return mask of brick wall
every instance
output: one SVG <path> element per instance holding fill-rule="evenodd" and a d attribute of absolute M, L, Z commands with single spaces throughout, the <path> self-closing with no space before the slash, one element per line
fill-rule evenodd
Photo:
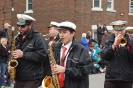
<path fill-rule="evenodd" d="M 10 24 L 11 24 L 12 15 L 11 8 L 11 0 L 1 0 L 0 3 L 0 29 L 4 26 L 4 22 L 5 24 L 6 22 Z M 8 31 L 8 35 L 9 34 L 10 37 L 11 36 L 11 27 Z M 9 37 L 9 44 L 11 39 L 12 38 Z"/>
<path fill-rule="evenodd" d="M 128 25 L 132 25 L 133 23 L 133 16 L 129 16 L 128 14 L 129 10 L 129 2 L 125 0 L 124 0 L 121 2 L 121 0 L 114 0 L 115 2 L 114 10 L 116 10 L 116 12 L 110 12 L 106 11 L 107 4 L 107 0 L 102 0 L 102 5 L 103 11 L 93 11 L 91 10 L 92 6 L 92 0 L 33 0 L 33 13 L 27 15 L 30 15 L 36 19 L 37 20 L 34 24 L 35 29 L 39 31 L 39 32 L 43 34 L 47 34 L 48 32 L 47 27 L 51 21 L 58 21 L 56 22 L 69 21 L 74 22 L 77 26 L 76 38 L 79 40 L 77 41 L 79 41 L 83 32 L 88 32 L 86 31 L 91 30 L 91 25 L 95 25 L 98 23 L 110 25 L 108 24 L 112 22 L 112 21 L 121 20 L 126 20 L 129 22 Z M 25 6 L 26 0 L 14 0 L 14 7 L 15 11 L 13 12 L 12 13 L 12 25 L 15 26 L 16 31 L 17 29 L 16 25 L 17 19 L 16 14 L 20 13 L 24 13 L 24 12 L 26 9 L 26 4 Z M 124 16 L 120 16 L 120 13 L 124 13 Z M 0 20 L 0 24 L 2 23 Z M 0 14 L 2 13 L 1 11 Z M 4 16 L 6 15 L 1 15 Z M 119 3 L 120 1 L 121 3 Z M 1 10 L 1 6 L 0 8 Z"/>

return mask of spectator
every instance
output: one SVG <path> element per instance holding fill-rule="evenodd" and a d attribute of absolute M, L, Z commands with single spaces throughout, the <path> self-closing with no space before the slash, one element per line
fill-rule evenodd
<path fill-rule="evenodd" d="M 101 41 L 101 45 L 103 48 L 105 41 L 111 36 L 108 35 L 108 31 L 106 30 L 105 29 L 104 34 L 102 37 Z"/>
<path fill-rule="evenodd" d="M 107 40 L 108 40 L 110 36 L 108 35 L 108 31 L 106 30 L 105 29 L 104 34 L 102 37 L 101 42 L 101 47 L 103 48 L 106 41 Z M 101 58 L 101 62 L 100 60 L 99 65 L 100 65 L 102 69 L 106 69 L 106 67 L 107 61 L 103 58 Z"/>
<path fill-rule="evenodd" d="M 82 37 L 80 41 L 80 43 L 84 46 L 86 50 L 90 50 L 89 49 L 88 45 L 89 41 L 90 40 L 86 39 L 86 33 L 82 33 Z"/>
<path fill-rule="evenodd" d="M 9 39 L 8 32 L 8 30 L 11 25 L 9 23 L 5 23 L 4 26 L 5 27 L 0 30 L 0 38 L 4 38 L 2 37 Z"/>
<path fill-rule="evenodd" d="M 5 38 L 1 38 L 0 51 L 0 67 L 1 71 L 0 80 L 0 87 L 3 88 L 4 88 L 4 77 L 6 70 L 6 63 L 8 59 L 8 57 L 10 53 L 10 51 L 7 46 L 7 39 Z"/>
<path fill-rule="evenodd" d="M 108 32 L 106 25 L 107 24 L 104 24 L 102 29 L 104 33 L 104 31 L 107 31 Z"/>
<path fill-rule="evenodd" d="M 100 22 L 97 26 L 97 36 L 99 48 L 101 43 L 101 39 L 102 37 L 104 32 L 103 31 L 101 27 L 101 26 Z"/>
<path fill-rule="evenodd" d="M 100 50 L 101 51 L 98 46 L 98 44 L 94 44 L 94 47 L 91 43 L 89 46 L 91 54 L 92 62 L 93 62 L 93 66 L 91 70 L 92 73 L 96 73 L 96 69 L 98 69 L 98 72 L 99 70 L 102 74 L 104 71 L 105 70 L 100 67 L 99 63 L 101 60 L 101 59 L 99 55 Z"/>
<path fill-rule="evenodd" d="M 91 42 L 99 43 L 97 41 L 92 38 L 92 34 L 91 31 L 88 31 L 87 33 L 87 37 L 86 37 L 89 41 L 89 45 L 93 43 Z"/>
<path fill-rule="evenodd" d="M 7 40 L 7 44 L 6 47 L 10 47 L 9 46 L 8 43 L 9 45 L 9 41 L 8 40 L 9 40 L 8 29 L 9 29 L 11 25 L 9 23 L 5 23 L 3 28 L 1 29 L 0 30 L 0 40 L 2 38 L 6 38 Z M 8 73 L 6 68 L 6 77 L 9 77 L 7 78 L 7 82 L 10 86 L 10 77 L 7 75 Z M 8 59 L 10 58 L 9 56 Z M 8 49 L 9 49 L 10 48 L 8 48 Z"/>

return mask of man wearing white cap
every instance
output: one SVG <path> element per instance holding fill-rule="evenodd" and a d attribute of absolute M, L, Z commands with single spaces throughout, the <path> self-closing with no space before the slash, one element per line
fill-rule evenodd
<path fill-rule="evenodd" d="M 130 26 L 126 28 L 126 32 L 129 36 L 129 37 L 133 38 L 133 27 Z"/>
<path fill-rule="evenodd" d="M 5 27 L 0 30 L 0 38 L 4 38 L 3 37 L 8 39 L 9 38 L 8 34 L 8 30 L 11 25 L 9 23 L 5 23 L 4 26 Z"/>
<path fill-rule="evenodd" d="M 59 33 L 57 28 L 58 28 L 59 23 L 57 22 L 51 21 L 50 25 L 47 27 L 49 31 L 50 39 L 50 41 L 55 41 L 55 42 L 59 40 L 60 39 L 58 33 Z"/>
<path fill-rule="evenodd" d="M 113 33 L 110 37 L 105 43 L 105 44 L 101 53 L 101 57 L 108 61 L 106 69 L 105 77 L 104 88 L 132 88 L 133 86 L 133 39 L 128 36 L 129 35 L 125 33 L 126 25 L 126 23 L 128 22 L 124 21 L 118 20 L 120 21 L 115 21 L 110 24 L 113 26 L 114 30 L 114 35 Z"/>
<path fill-rule="evenodd" d="M 33 25 L 33 21 L 35 21 L 36 20 L 32 17 L 28 15 L 22 14 L 17 14 L 18 20 L 17 25 L 20 32 L 20 34 L 16 39 L 16 50 L 12 52 L 13 57 L 18 61 L 18 65 L 16 69 L 16 76 L 14 88 L 38 88 L 40 85 L 41 81 L 44 76 L 44 72 L 43 63 L 45 62 L 47 54 L 47 49 L 45 41 L 42 35 L 38 32 L 34 30 Z"/>
<path fill-rule="evenodd" d="M 57 63 L 58 64 L 52 67 L 52 72 L 55 73 L 59 74 L 59 80 L 61 88 L 89 88 L 89 84 L 88 75 L 90 71 L 92 65 L 91 63 L 91 59 L 89 55 L 88 56 L 88 51 L 80 44 L 76 41 L 75 37 L 74 37 L 76 29 L 76 25 L 73 23 L 68 21 L 62 22 L 61 22 L 58 27 L 60 39 L 62 41 L 57 44 L 53 45 L 54 55 L 54 57 Z"/>
<path fill-rule="evenodd" d="M 58 25 L 60 24 L 58 22 L 55 22 L 55 21 L 51 21 L 51 23 L 49 24 L 49 26 L 47 27 L 49 31 L 49 35 L 50 37 L 48 41 L 46 41 L 47 42 L 47 46 L 50 42 L 53 42 L 53 41 L 58 42 L 60 38 L 59 37 Z M 48 76 L 48 75 L 51 75 L 51 69 L 50 69 L 50 64 L 49 63 L 47 63 L 47 66 L 45 66 L 45 69 L 48 69 L 47 74 L 46 74 Z M 50 62 L 48 61 L 48 62 Z"/>

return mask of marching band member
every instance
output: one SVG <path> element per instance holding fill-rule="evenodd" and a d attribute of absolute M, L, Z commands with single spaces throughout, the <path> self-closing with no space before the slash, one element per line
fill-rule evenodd
<path fill-rule="evenodd" d="M 47 41 L 47 45 L 48 47 L 49 43 L 55 41 L 53 42 L 58 42 L 60 38 L 59 39 L 59 34 L 58 27 L 59 23 L 54 21 L 51 21 L 50 25 L 47 27 L 49 31 L 49 37 Z M 44 66 L 46 71 L 47 71 L 46 75 L 49 76 L 51 76 L 51 70 L 50 63 L 49 59 L 45 62 L 47 63 L 43 65 L 46 65 Z M 48 56 L 48 58 L 49 58 L 49 57 Z"/>
<path fill-rule="evenodd" d="M 133 27 L 130 27 L 130 26 L 126 28 L 126 32 L 129 36 L 129 37 L 133 38 Z"/>
<path fill-rule="evenodd" d="M 76 29 L 76 25 L 74 23 L 68 21 L 62 22 L 61 22 L 58 27 L 60 39 L 62 41 L 57 44 L 53 45 L 54 56 L 57 63 L 57 65 L 55 65 L 52 67 L 52 71 L 55 73 L 59 73 L 59 80 L 61 88 L 89 88 L 89 81 L 88 76 L 92 65 L 90 56 L 89 56 L 88 52 L 82 45 L 77 42 L 74 36 L 75 34 Z"/>
<path fill-rule="evenodd" d="M 42 80 L 44 76 L 44 72 L 43 63 L 45 62 L 47 54 L 47 50 L 46 43 L 43 36 L 38 32 L 34 30 L 33 25 L 33 21 L 35 21 L 36 20 L 32 17 L 28 15 L 22 14 L 17 14 L 18 20 L 17 25 L 20 32 L 20 35 L 17 37 L 16 42 L 16 50 L 12 52 L 13 57 L 18 61 L 18 66 L 16 68 L 16 76 L 14 88 L 37 88 L 39 87 Z M 9 68 L 10 70 L 10 67 Z"/>
<path fill-rule="evenodd" d="M 51 21 L 50 25 L 47 27 L 49 31 L 50 39 L 49 41 L 55 41 L 55 42 L 59 40 L 60 38 L 59 37 L 59 33 L 57 28 L 58 28 L 59 23 L 57 22 Z"/>
<path fill-rule="evenodd" d="M 105 77 L 104 88 L 132 88 L 133 84 L 133 39 L 132 39 L 125 33 L 126 25 L 127 22 L 126 21 L 122 21 L 118 20 L 120 21 L 115 21 L 111 23 L 112 27 L 113 25 L 114 31 L 110 38 L 105 42 L 105 46 L 104 46 L 102 51 L 101 53 L 101 57 L 108 61 L 106 69 Z"/>

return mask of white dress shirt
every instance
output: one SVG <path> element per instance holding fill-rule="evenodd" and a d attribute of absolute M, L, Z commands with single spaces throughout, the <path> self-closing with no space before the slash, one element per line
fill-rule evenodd
<path fill-rule="evenodd" d="M 64 46 L 64 44 L 61 45 L 63 46 L 66 48 L 67 48 L 65 53 L 65 57 L 64 60 L 65 58 L 64 65 L 65 66 L 66 66 L 67 58 L 69 54 L 69 51 L 68 51 L 72 43 L 72 41 L 70 42 L 66 45 Z M 61 61 L 62 53 L 63 52 L 62 49 L 61 47 L 60 54 L 60 59 Z"/>

